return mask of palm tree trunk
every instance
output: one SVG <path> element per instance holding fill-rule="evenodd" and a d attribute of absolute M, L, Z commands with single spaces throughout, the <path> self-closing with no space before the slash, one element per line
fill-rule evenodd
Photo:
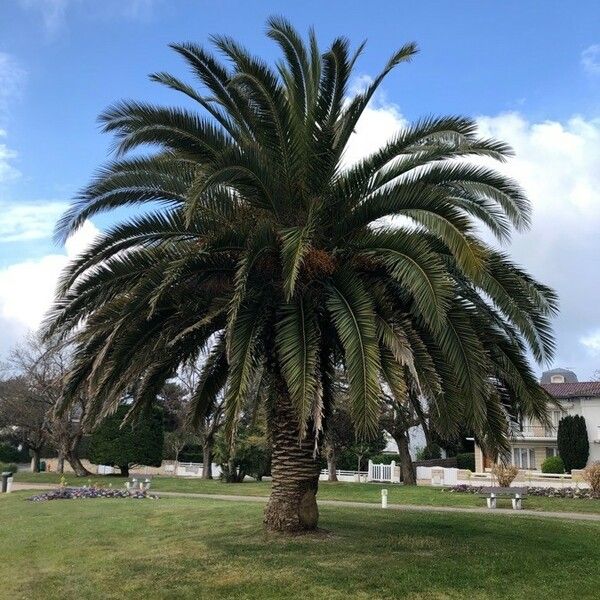
<path fill-rule="evenodd" d="M 267 529 L 272 531 L 295 532 L 313 530 L 318 526 L 318 510 L 316 499 L 319 476 L 319 465 L 314 456 L 314 438 L 311 430 L 300 443 L 298 423 L 287 392 L 280 392 L 275 405 L 272 432 L 273 445 L 272 458 L 272 491 L 265 510 L 264 522 Z"/>

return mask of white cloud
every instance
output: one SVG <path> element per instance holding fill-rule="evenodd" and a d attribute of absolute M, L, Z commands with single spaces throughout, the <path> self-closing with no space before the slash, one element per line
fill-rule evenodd
<path fill-rule="evenodd" d="M 72 9 L 77 5 L 84 6 L 86 17 L 97 18 L 123 18 L 134 20 L 147 18 L 151 13 L 156 0 L 103 0 L 99 2 L 82 2 L 82 0 L 20 0 L 20 4 L 24 9 L 37 11 L 41 16 L 46 34 L 51 38 L 55 38 L 66 26 Z"/>
<path fill-rule="evenodd" d="M 589 351 L 592 356 L 600 357 L 600 329 L 580 339 L 581 342 Z"/>
<path fill-rule="evenodd" d="M 13 203 L 4 205 L 0 202 L 0 242 L 8 242 L 25 241 L 50 237 L 53 232 L 54 225 L 57 219 L 65 210 L 68 206 L 63 202 L 51 202 L 37 203 Z"/>
<path fill-rule="evenodd" d="M 65 243 L 66 254 L 53 254 L 14 264 L 0 270 L 0 327 L 3 333 L 0 343 L 0 354 L 4 353 L 28 331 L 37 329 L 41 323 L 45 314 L 51 305 L 59 275 L 68 263 L 90 245 L 100 232 L 91 222 L 86 221 L 82 227 Z"/>
<path fill-rule="evenodd" d="M 20 176 L 20 172 L 10 163 L 18 155 L 15 151 L 10 149 L 6 144 L 0 142 L 0 184 L 17 178 Z M 0 128 L 0 139 L 6 136 L 6 132 Z"/>
<path fill-rule="evenodd" d="M 45 30 L 50 36 L 54 36 L 61 30 L 65 23 L 66 19 L 67 10 L 70 0 L 19 0 L 23 8 L 37 10 L 41 15 Z"/>
<path fill-rule="evenodd" d="M 5 130 L 1 126 L 7 119 L 9 111 L 10 103 L 19 97 L 26 77 L 26 73 L 12 56 L 8 54 L 0 52 L 0 184 L 17 178 L 20 174 L 18 170 L 14 167 L 11 161 L 16 158 L 17 153 L 6 145 L 2 140 L 7 135 Z"/>
<path fill-rule="evenodd" d="M 581 62 L 586 72 L 590 74 L 600 74 L 600 44 L 593 44 L 584 50 L 581 54 Z"/>
<path fill-rule="evenodd" d="M 553 287 L 559 294 L 561 311 L 554 324 L 557 341 L 556 365 L 571 365 L 582 379 L 590 376 L 600 366 L 591 353 L 598 338 L 589 331 L 600 332 L 600 312 L 597 307 L 600 296 L 600 236 L 600 119 L 586 119 L 577 115 L 565 122 L 551 121 L 531 122 L 517 112 L 477 118 L 482 135 L 496 137 L 511 144 L 517 155 L 505 164 L 495 164 L 497 168 L 519 181 L 532 201 L 533 223 L 529 232 L 514 235 L 508 250 L 515 261 L 523 265 L 539 280 Z M 406 123 L 397 106 L 380 103 L 379 107 L 368 108 L 358 126 L 345 159 L 350 163 L 378 147 Z"/>
<path fill-rule="evenodd" d="M 7 109 L 9 101 L 20 95 L 26 76 L 26 72 L 10 54 L 0 52 L 0 112 L 4 113 Z"/>

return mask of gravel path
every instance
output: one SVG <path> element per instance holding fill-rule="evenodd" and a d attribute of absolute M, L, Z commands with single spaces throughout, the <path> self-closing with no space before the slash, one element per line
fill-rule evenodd
<path fill-rule="evenodd" d="M 524 509 L 519 511 L 501 508 L 491 510 L 484 507 L 460 507 L 396 504 L 388 504 L 388 510 L 435 513 L 460 513 L 496 516 L 529 517 L 579 521 L 589 521 L 600 522 L 600 514 L 588 513 L 537 511 Z M 268 498 L 260 496 L 224 495 L 179 492 L 171 492 L 151 490 L 153 494 L 167 498 L 174 497 L 204 499 L 227 501 L 265 503 Z M 319 500 L 318 504 L 322 506 L 333 506 L 376 510 L 383 510 L 379 503 L 372 503 L 329 500 Z M 14 482 L 12 491 L 54 489 L 56 485 L 52 484 L 22 483 Z"/>

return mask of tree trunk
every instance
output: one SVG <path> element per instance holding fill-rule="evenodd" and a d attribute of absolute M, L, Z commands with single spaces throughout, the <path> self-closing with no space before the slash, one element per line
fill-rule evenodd
<path fill-rule="evenodd" d="M 67 455 L 67 459 L 73 470 L 78 477 L 82 477 L 91 475 L 92 473 L 84 467 L 79 458 L 74 452 L 69 452 Z"/>
<path fill-rule="evenodd" d="M 129 477 L 129 465 L 127 464 L 125 465 L 120 465 L 119 468 L 121 472 L 121 475 L 125 477 Z"/>
<path fill-rule="evenodd" d="M 60 454 L 58 457 L 57 462 L 57 473 L 60 474 L 64 474 L 64 461 L 65 463 L 64 455 Z"/>
<path fill-rule="evenodd" d="M 32 457 L 31 464 L 31 471 L 34 473 L 39 473 L 40 471 L 40 450 L 38 449 L 33 449 L 32 447 L 31 452 Z"/>
<path fill-rule="evenodd" d="M 267 529 L 273 531 L 298 532 L 316 529 L 318 521 L 318 510 L 316 499 L 319 476 L 319 465 L 314 456 L 314 438 L 310 427 L 303 441 L 299 442 L 299 429 L 296 417 L 286 390 L 280 389 L 275 403 L 272 432 L 273 447 L 272 456 L 272 490 L 265 511 L 264 522 Z"/>
<path fill-rule="evenodd" d="M 203 444 L 203 462 L 202 479 L 213 479 L 212 472 L 212 447 L 211 440 L 206 440 Z"/>
<path fill-rule="evenodd" d="M 395 439 L 398 446 L 398 450 L 400 458 L 401 477 L 404 485 L 416 485 L 416 478 L 414 466 L 410 455 L 408 434 L 405 432 L 396 432 Z"/>
<path fill-rule="evenodd" d="M 328 457 L 327 463 L 328 473 L 328 482 L 338 482 L 337 473 L 337 465 L 335 453 L 331 453 Z"/>

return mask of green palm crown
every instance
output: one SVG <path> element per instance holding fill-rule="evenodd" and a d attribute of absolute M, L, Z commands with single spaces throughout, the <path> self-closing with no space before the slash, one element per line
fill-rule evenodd
<path fill-rule="evenodd" d="M 84 190 L 57 225 L 57 239 L 64 240 L 93 215 L 122 207 L 139 207 L 140 214 L 113 226 L 63 272 L 46 333 L 75 339 L 76 359 L 67 382 L 65 404 L 84 390 L 95 398 L 89 418 L 97 419 L 113 410 L 136 381 L 132 416 L 150 401 L 181 365 L 205 355 L 202 379 L 192 402 L 192 418 L 200 420 L 220 393 L 224 393 L 229 434 L 251 396 L 273 404 L 285 397 L 294 411 L 300 437 L 320 435 L 331 405 L 334 374 L 341 367 L 348 381 L 351 412 L 358 434 L 370 435 L 379 420 L 382 385 L 406 403 L 420 393 L 439 432 L 450 435 L 464 424 L 492 449 L 507 448 L 507 415 L 545 418 L 547 399 L 528 363 L 528 351 L 538 362 L 550 358 L 554 348 L 549 322 L 557 306 L 556 295 L 480 238 L 477 227 L 486 226 L 501 242 L 529 225 L 530 206 L 520 186 L 472 156 L 501 161 L 511 153 L 506 143 L 479 137 L 474 120 L 455 116 L 425 118 L 401 130 L 377 151 L 348 166 L 344 154 L 358 121 L 387 73 L 416 54 L 412 43 L 394 53 L 381 73 L 362 91 L 351 97 L 347 88 L 362 47 L 352 54 L 347 39 L 337 38 L 323 54 L 312 31 L 305 42 L 286 20 L 271 18 L 266 34 L 280 46 L 283 56 L 274 69 L 226 36 L 210 38 L 225 61 L 221 62 L 200 46 L 186 43 L 171 46 L 186 61 L 201 90 L 167 73 L 155 73 L 150 78 L 187 96 L 187 108 L 173 108 L 132 101 L 119 102 L 100 115 L 104 130 L 115 135 L 115 156 Z"/>

